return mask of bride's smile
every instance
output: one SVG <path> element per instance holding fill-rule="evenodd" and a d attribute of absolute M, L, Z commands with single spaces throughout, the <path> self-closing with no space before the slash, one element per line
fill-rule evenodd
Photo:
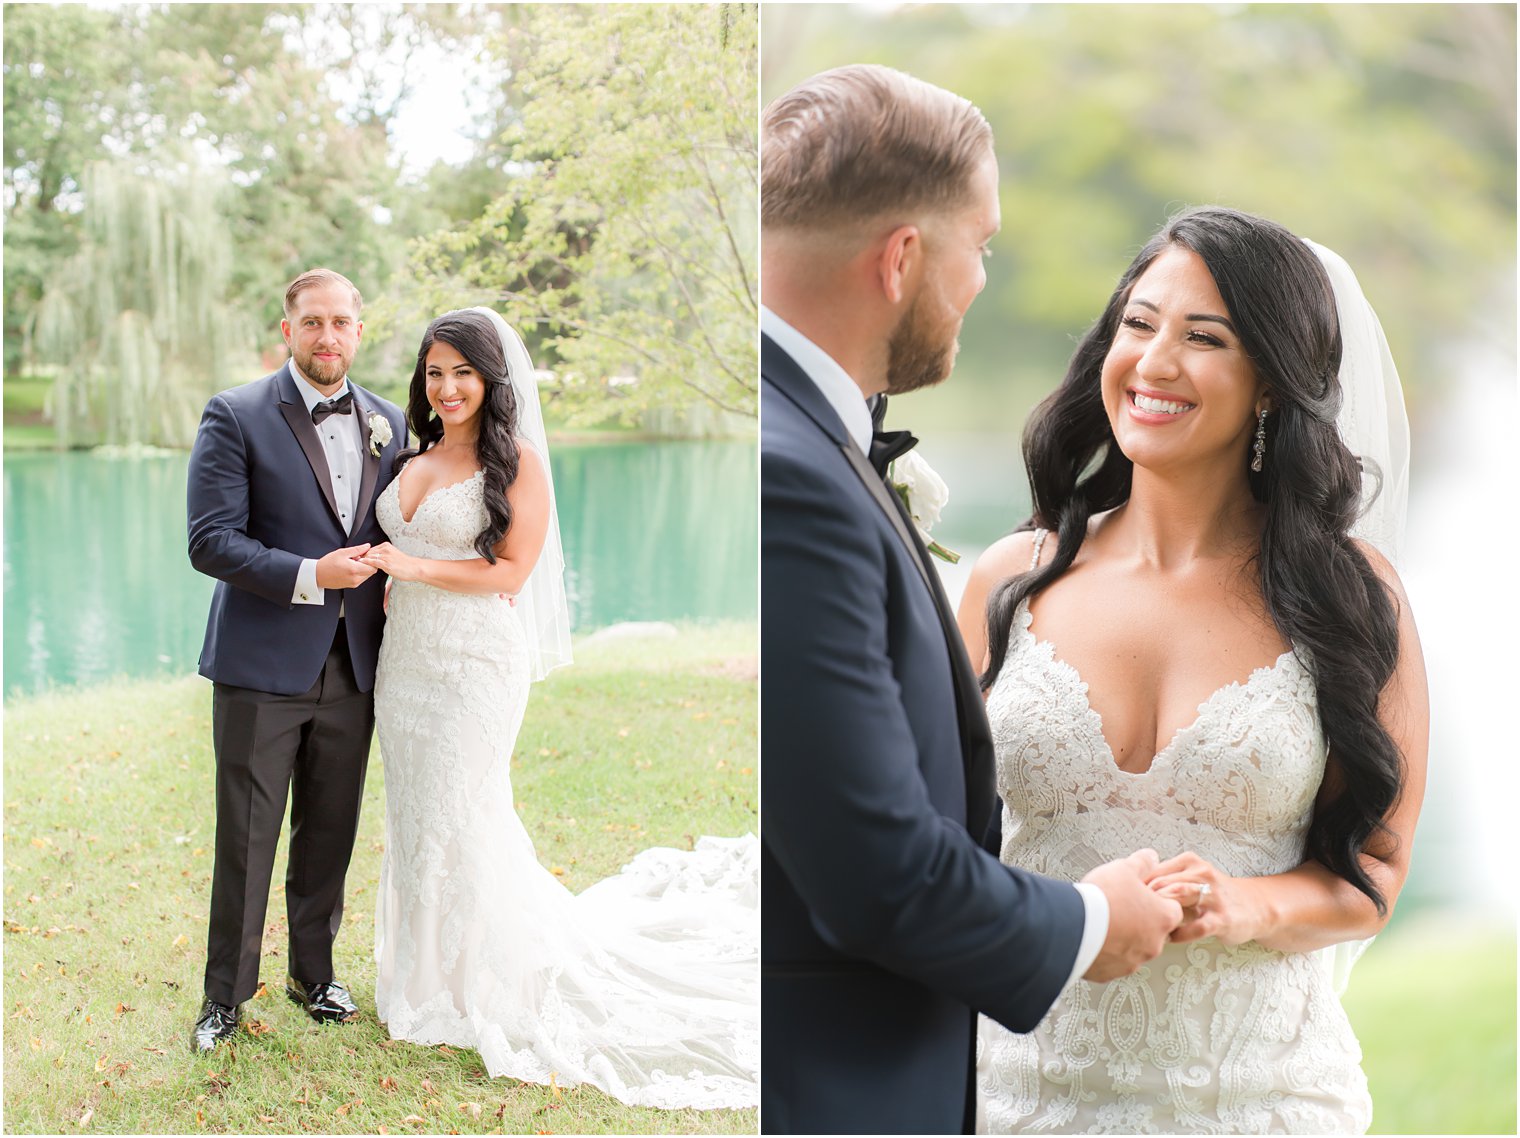
<path fill-rule="evenodd" d="M 435 342 L 429 350 L 426 361 L 425 379 L 427 400 L 444 424 L 445 429 L 466 427 L 478 417 L 485 395 L 485 383 L 466 358 L 453 346 L 441 340 Z"/>
<path fill-rule="evenodd" d="M 1140 467 L 1160 470 L 1202 462 L 1240 473 L 1241 487 L 1258 409 L 1271 404 L 1208 267 L 1194 252 L 1172 247 L 1160 255 L 1134 283 L 1102 369 L 1102 393 L 1114 435 L 1123 453 Z"/>

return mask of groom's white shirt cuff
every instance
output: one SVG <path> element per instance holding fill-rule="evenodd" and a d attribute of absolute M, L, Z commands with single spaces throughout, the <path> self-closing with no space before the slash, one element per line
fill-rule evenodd
<path fill-rule="evenodd" d="M 760 311 L 760 329 L 790 356 L 809 377 L 841 419 L 849 436 L 864 454 L 869 454 L 873 431 L 870 414 L 862 390 L 839 363 L 818 346 L 762 304 Z"/>
<path fill-rule="evenodd" d="M 1067 986 L 1082 977 L 1097 957 L 1106 938 L 1110 914 L 1106 896 L 1098 886 L 1088 883 L 1076 883 L 1075 887 L 1082 898 L 1086 912 L 1084 930 L 1072 972 L 1067 981 Z"/>

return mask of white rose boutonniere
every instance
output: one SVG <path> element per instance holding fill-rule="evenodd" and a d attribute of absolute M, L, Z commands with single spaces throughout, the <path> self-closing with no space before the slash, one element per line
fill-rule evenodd
<path fill-rule="evenodd" d="M 382 448 L 390 443 L 393 438 L 392 428 L 388 420 L 379 413 L 371 413 L 368 418 L 369 438 L 369 448 L 372 455 L 378 458 Z"/>
<path fill-rule="evenodd" d="M 949 497 L 948 487 L 944 481 L 922 457 L 911 451 L 892 461 L 887 478 L 903 502 L 914 524 L 930 553 L 951 564 L 959 563 L 960 554 L 941 545 L 930 537 L 930 529 L 938 522 Z"/>

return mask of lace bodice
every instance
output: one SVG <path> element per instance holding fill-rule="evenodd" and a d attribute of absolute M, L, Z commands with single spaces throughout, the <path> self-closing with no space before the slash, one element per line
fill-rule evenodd
<path fill-rule="evenodd" d="M 986 1128 L 993 1132 L 1262 1133 L 1354 1133 L 1366 1130 L 1371 1114 L 1357 1043 L 1331 985 L 1329 960 L 1322 954 L 1286 954 L 1252 943 L 1228 948 L 1213 938 L 1169 947 L 1139 973 L 1105 984 L 1075 981 L 1032 1034 L 1019 1037 L 983 1017 L 979 1032 L 978 1075 Z M 1006 660 L 986 700 L 997 754 L 998 787 L 1004 801 L 1002 861 L 1073 882 L 1099 865 L 1149 846 L 1164 859 L 1191 849 L 1231 876 L 1262 876 L 1286 871 L 1300 864 L 1327 756 L 1310 663 L 1292 649 L 1245 680 L 1216 690 L 1141 774 L 1117 767 L 1082 678 L 1034 633 L 1027 601 L 1016 609 Z"/>
<path fill-rule="evenodd" d="M 530 691 L 530 667 L 516 608 L 495 594 L 458 594 L 419 583 L 393 582 L 375 692 L 375 712 L 385 773 L 386 844 L 376 918 L 376 1011 L 395 1038 L 476 1048 L 490 1074 L 564 1086 L 590 1083 L 628 1103 L 669 1108 L 751 1106 L 758 1101 L 757 885 L 759 843 L 753 838 L 699 838 L 693 851 L 645 850 L 623 871 L 574 896 L 541 865 L 514 806 L 509 767 Z M 428 493 L 408 522 L 401 514 L 397 477 L 377 501 L 377 517 L 396 548 L 414 556 L 455 561 L 478 556 L 473 542 L 486 521 L 483 474 Z"/>
<path fill-rule="evenodd" d="M 401 476 L 394 477 L 376 504 L 377 519 L 394 545 L 403 552 L 415 556 L 441 560 L 460 560 L 480 556 L 474 548 L 474 540 L 487 521 L 483 492 L 484 471 L 476 471 L 470 478 L 434 489 L 419 502 L 410 521 L 403 517 L 399 495 Z"/>
<path fill-rule="evenodd" d="M 1300 863 L 1326 756 L 1312 676 L 1291 649 L 1244 681 L 1219 688 L 1199 706 L 1197 718 L 1179 731 L 1142 774 L 1123 771 L 1115 763 L 1080 676 L 1033 633 L 1027 600 L 1016 611 L 1008 658 L 986 702 L 998 755 L 998 787 L 1006 805 L 1002 860 L 1052 876 L 1076 881 L 1100 864 L 1149 845 L 1164 858 L 1191 848 L 1230 875 L 1256 876 L 1286 871 Z"/>

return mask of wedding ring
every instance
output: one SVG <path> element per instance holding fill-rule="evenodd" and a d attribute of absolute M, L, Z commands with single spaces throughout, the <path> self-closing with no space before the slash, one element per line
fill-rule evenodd
<path fill-rule="evenodd" d="M 1211 892 L 1211 886 L 1209 882 L 1198 883 L 1198 898 L 1195 907 L 1201 907 L 1205 900 Z"/>

